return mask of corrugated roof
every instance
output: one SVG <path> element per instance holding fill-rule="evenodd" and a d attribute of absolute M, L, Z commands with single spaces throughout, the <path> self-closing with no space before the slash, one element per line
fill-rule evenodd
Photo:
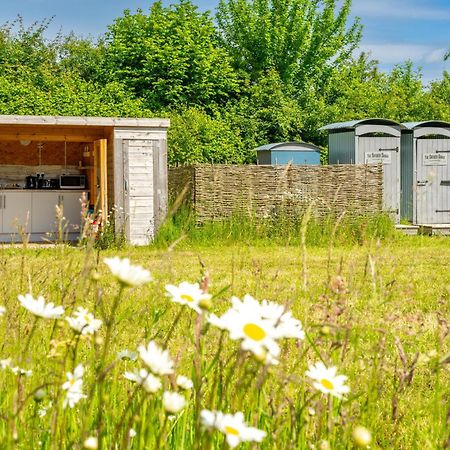
<path fill-rule="evenodd" d="M 313 144 L 306 143 L 302 142 L 284 142 L 282 143 L 275 143 L 265 144 L 253 150 L 258 151 L 269 151 L 277 149 L 282 151 L 286 150 L 287 151 L 307 149 L 309 150 L 320 151 L 320 148 Z M 281 148 L 284 147 L 288 147 L 291 146 L 290 148 Z M 299 148 L 294 148 L 296 146 Z"/>
<path fill-rule="evenodd" d="M 401 127 L 401 124 L 389 119 L 377 118 L 369 118 L 367 119 L 355 120 L 344 122 L 340 122 L 326 125 L 320 128 L 319 127 L 319 131 L 331 130 L 340 129 L 355 129 L 357 126 L 365 124 L 368 125 L 372 124 L 377 125 L 388 125 Z"/>
<path fill-rule="evenodd" d="M 123 118 L 101 117 L 82 117 L 60 116 L 39 116 L 5 115 L 0 115 L 0 125 L 41 125 L 46 126 L 50 125 L 73 126 L 89 126 L 132 127 L 167 128 L 170 124 L 170 119 L 152 118 Z"/>
<path fill-rule="evenodd" d="M 403 123 L 402 125 L 406 128 L 410 130 L 413 130 L 417 128 L 424 127 L 437 127 L 450 128 L 450 122 L 443 121 L 439 120 L 431 120 L 429 121 L 415 122 L 411 122 Z"/>

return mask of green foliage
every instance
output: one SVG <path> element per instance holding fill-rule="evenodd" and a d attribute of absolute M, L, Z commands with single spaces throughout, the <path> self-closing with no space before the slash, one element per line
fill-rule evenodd
<path fill-rule="evenodd" d="M 230 123 L 218 114 L 212 116 L 199 109 L 191 107 L 171 114 L 171 125 L 168 136 L 169 142 L 168 160 L 170 165 L 200 163 L 242 163 L 252 159 L 252 155 L 248 155 L 248 148 L 244 148 L 243 144 L 239 136 L 230 128 Z"/>
<path fill-rule="evenodd" d="M 336 0 L 315 1 L 305 0 L 221 0 L 218 7 L 217 22 L 224 43 L 233 59 L 235 66 L 249 74 L 252 80 L 256 80 L 269 69 L 275 69 L 283 82 L 293 82 L 301 87 L 307 79 L 320 77 L 331 67 L 338 67 L 341 62 L 346 60 L 359 43 L 361 36 L 361 28 L 357 20 L 348 27 L 348 17 L 350 12 L 351 0 L 345 0 L 341 7 Z"/>
<path fill-rule="evenodd" d="M 190 0 L 182 0 L 166 8 L 158 1 L 153 4 L 147 16 L 141 9 L 134 14 L 127 10 L 108 28 L 106 57 L 109 65 L 109 74 L 112 79 L 121 81 L 152 110 L 160 110 L 166 107 L 202 106 L 211 109 L 214 105 L 221 104 L 238 91 L 238 82 L 230 63 L 226 51 L 217 45 L 217 34 L 212 20 L 208 13 L 200 13 Z"/>

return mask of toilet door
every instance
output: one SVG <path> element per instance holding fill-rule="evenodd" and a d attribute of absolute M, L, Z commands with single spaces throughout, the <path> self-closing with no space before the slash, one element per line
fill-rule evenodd
<path fill-rule="evenodd" d="M 415 196 L 416 200 L 415 217 L 415 224 L 450 224 L 450 139 L 447 138 L 443 139 L 416 139 L 416 177 Z"/>

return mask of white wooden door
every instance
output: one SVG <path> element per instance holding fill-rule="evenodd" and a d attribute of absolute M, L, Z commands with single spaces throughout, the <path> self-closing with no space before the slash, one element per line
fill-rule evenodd
<path fill-rule="evenodd" d="M 56 232 L 58 228 L 56 217 L 56 206 L 59 205 L 60 194 L 56 192 L 32 192 L 32 208 L 31 229 L 32 233 L 39 233 L 44 234 L 50 232 Z"/>
<path fill-rule="evenodd" d="M 31 193 L 26 191 L 19 192 L 3 192 L 0 199 L 1 200 L 3 215 L 3 233 L 14 234 L 19 234 L 19 227 L 25 231 L 25 233 L 29 233 L 31 229 L 31 212 L 32 208 Z"/>
<path fill-rule="evenodd" d="M 400 139 L 396 137 L 384 137 L 362 136 L 358 138 L 358 163 L 367 164 L 383 163 L 383 176 L 384 208 L 388 211 L 397 223 L 400 219 Z"/>
<path fill-rule="evenodd" d="M 65 232 L 80 232 L 82 220 L 81 215 L 81 192 L 62 192 L 59 196 L 59 204 L 63 209 L 64 221 L 63 221 Z"/>
<path fill-rule="evenodd" d="M 450 139 L 416 139 L 416 194 L 415 223 L 420 224 L 450 224 Z"/>
<path fill-rule="evenodd" d="M 130 242 L 135 245 L 145 245 L 153 238 L 154 232 L 154 201 L 153 158 L 155 141 L 149 140 L 123 140 L 124 169 L 124 199 L 125 211 L 127 216 L 126 223 L 127 236 Z"/>

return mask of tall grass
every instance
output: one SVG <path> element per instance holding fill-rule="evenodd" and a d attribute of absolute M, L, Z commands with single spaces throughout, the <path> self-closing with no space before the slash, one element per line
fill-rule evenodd
<path fill-rule="evenodd" d="M 102 250 L 94 247 L 74 248 L 59 245 L 51 249 L 2 248 L 0 252 L 0 286 L 5 313 L 0 319 L 0 359 L 12 358 L 0 371 L 0 449 L 82 449 L 94 441 L 102 449 L 219 449 L 228 447 L 222 432 L 205 428 L 200 419 L 203 408 L 231 413 L 243 411 L 246 423 L 268 433 L 260 444 L 242 443 L 241 448 L 284 449 L 354 448 L 358 443 L 352 433 L 361 424 L 373 434 L 370 448 L 399 449 L 435 449 L 447 446 L 450 429 L 447 419 L 450 394 L 449 361 L 450 250 L 447 239 L 427 241 L 408 238 L 413 250 L 389 240 L 357 239 L 343 246 L 310 247 L 307 238 L 299 245 L 273 246 L 271 234 L 261 239 L 258 246 L 249 246 L 250 238 L 238 233 L 232 247 L 217 246 L 213 233 L 184 248 Z M 247 292 L 259 300 L 270 299 L 292 311 L 293 316 L 302 321 L 305 339 L 280 339 L 280 365 L 265 365 L 249 351 L 241 349 L 241 340 L 232 340 L 228 334 L 207 321 L 211 312 L 220 315 L 229 309 L 232 295 L 242 298 Z M 37 319 L 17 302 L 17 296 L 28 292 L 63 306 L 67 317 L 82 305 L 104 322 L 96 334 L 81 336 L 73 331 L 65 320 Z M 169 351 L 174 362 L 175 374 L 160 377 L 163 387 L 153 394 L 124 378 L 124 372 L 146 367 L 136 349 L 152 340 Z M 309 364 L 319 361 L 336 368 L 338 374 L 348 375 L 349 394 L 340 399 L 321 393 L 306 374 Z M 199 282 L 203 290 L 212 295 L 210 309 L 199 314 L 188 307 L 174 303 L 166 296 L 165 285 L 182 281 Z M 111 273 L 102 258 L 119 254 L 151 270 L 153 281 L 142 286 L 126 287 Z M 82 392 L 85 396 L 72 408 L 63 406 L 67 393 L 61 386 L 80 363 L 85 369 Z M 179 392 L 186 400 L 186 406 L 174 415 L 165 413 L 162 390 Z M 181 374 L 193 379 L 193 390 L 181 391 L 174 377 Z M 328 225 L 337 242 L 340 224 Z M 15 366 L 32 372 L 31 377 L 12 370 Z M 305 220 L 298 231 L 309 235 Z M 193 234 L 208 230 L 194 228 Z"/>
<path fill-rule="evenodd" d="M 164 223 L 157 236 L 154 245 L 163 248 L 180 239 L 195 245 L 209 245 L 213 243 L 241 243 L 285 245 L 299 245 L 301 240 L 301 231 L 303 215 L 291 217 L 281 213 L 264 219 L 253 216 L 236 214 L 227 219 L 207 222 L 198 226 L 196 222 L 195 214 L 188 206 L 183 206 Z M 366 216 L 356 216 L 350 213 L 337 217 L 332 215 L 319 219 L 313 217 L 309 220 L 306 230 L 306 246 L 329 246 L 331 235 L 336 245 L 344 245 L 363 244 L 371 240 L 384 239 L 394 239 L 396 235 L 394 224 L 389 215 L 382 213 Z"/>

